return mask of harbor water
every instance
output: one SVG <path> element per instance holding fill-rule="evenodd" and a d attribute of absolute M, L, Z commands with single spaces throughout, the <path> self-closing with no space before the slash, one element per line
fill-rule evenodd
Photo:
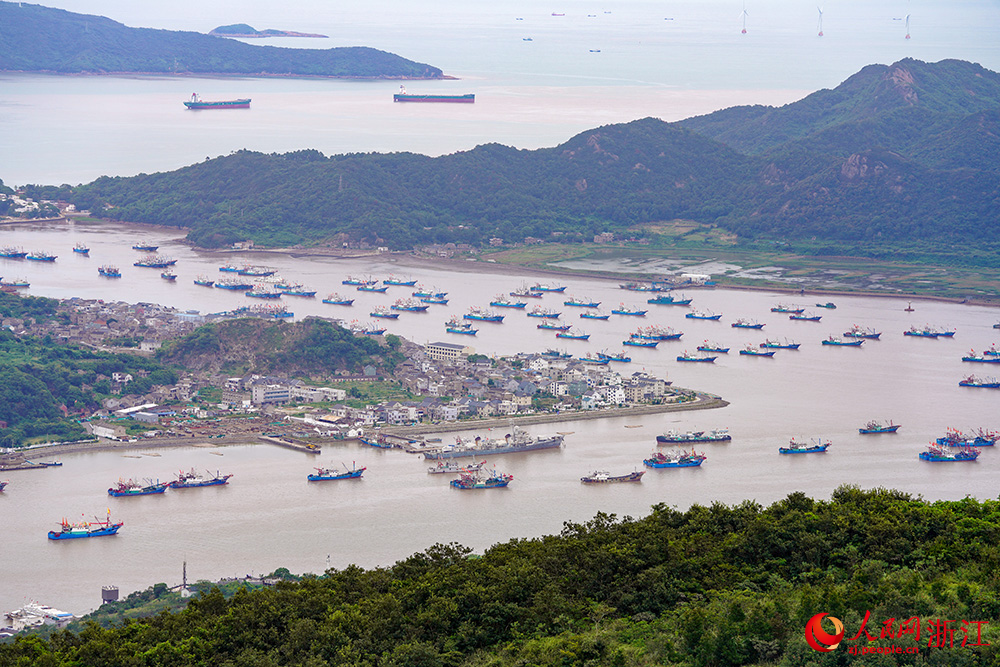
<path fill-rule="evenodd" d="M 0 497 L 6 527 L 0 609 L 12 609 L 31 599 L 79 613 L 99 605 L 101 585 L 115 584 L 125 593 L 160 582 L 179 584 L 183 561 L 192 580 L 267 573 L 279 567 L 318 574 L 328 567 L 387 565 L 439 542 L 459 542 L 480 551 L 499 541 L 557 533 L 565 521 L 584 522 L 599 512 L 639 517 L 657 503 L 684 509 L 695 503 L 773 502 L 796 490 L 824 499 L 841 484 L 899 489 L 929 499 L 996 498 L 1000 453 L 986 448 L 975 463 L 939 464 L 918 461 L 917 454 L 947 429 L 996 428 L 1000 391 L 958 387 L 968 374 L 992 375 L 988 366 L 961 362 L 962 355 L 1000 342 L 1000 311 L 992 307 L 918 300 L 906 313 L 907 299 L 698 289 L 687 290 L 693 308 L 723 314 L 719 322 L 685 319 L 688 308 L 644 305 L 648 296 L 619 289 L 618 281 L 533 274 L 513 275 L 488 262 L 422 263 L 395 256 L 339 259 L 281 254 L 202 253 L 179 242 L 177 231 L 106 224 L 42 223 L 3 228 L 5 243 L 58 254 L 55 264 L 0 259 L 0 276 L 27 278 L 31 295 L 161 303 L 204 313 L 230 309 L 251 301 L 240 295 L 192 284 L 199 274 L 220 278 L 219 266 L 227 262 L 262 264 L 318 292 L 317 299 L 282 298 L 297 320 L 313 314 L 367 323 L 370 309 L 409 295 L 410 288 L 391 287 L 386 294 L 360 293 L 340 283 L 349 275 L 410 277 L 449 293 L 449 304 L 380 323 L 419 343 L 446 341 L 472 346 L 478 354 L 501 355 L 559 349 L 579 356 L 588 352 L 628 350 L 633 362 L 617 366 L 623 374 L 641 371 L 670 378 L 676 385 L 718 394 L 731 403 L 720 409 L 529 426 L 531 434 L 567 433 L 562 449 L 493 457 L 488 466 L 515 476 L 509 488 L 474 492 L 449 488 L 447 476 L 426 474 L 428 463 L 402 451 L 375 449 L 351 442 L 327 446 L 315 457 L 264 444 L 225 446 L 192 440 L 193 447 L 99 452 L 61 456 L 63 467 L 5 473 L 11 483 Z M 536 300 L 563 313 L 560 319 L 592 335 L 589 341 L 560 341 L 520 311 L 507 311 L 503 324 L 479 323 L 476 337 L 446 334 L 444 322 L 523 284 L 562 283 L 568 290 Z M 599 468 L 618 475 L 642 468 L 659 432 L 730 428 L 732 443 L 696 445 L 709 458 L 700 468 L 648 470 L 640 484 L 583 485 L 579 478 Z M 110 498 L 105 491 L 121 477 L 165 479 L 191 468 L 234 474 L 229 485 L 135 498 Z M 45 536 L 62 518 L 105 517 L 107 510 L 126 523 L 117 537 L 51 543 Z M 614 316 L 608 321 L 580 320 L 578 309 L 561 305 L 570 295 L 598 300 L 606 313 L 621 303 L 650 309 L 645 318 Z M 137 240 L 160 246 L 159 253 L 177 258 L 175 284 L 162 280 L 157 270 L 132 267 Z M 631 331 L 652 324 L 676 328 L 684 337 L 651 350 L 621 347 Z M 823 346 L 821 341 L 856 324 L 882 331 L 882 340 L 866 342 L 860 349 Z M 713 364 L 679 364 L 674 357 L 708 339 L 732 347 Z M 314 466 L 351 467 L 368 466 L 363 479 L 316 484 L 305 481 Z M 829 438 L 833 444 L 826 454 L 782 457 L 776 450 L 791 439 Z M 773 359 L 739 356 L 738 349 L 768 339 L 801 342 L 799 351 L 779 350 Z M 958 331 L 952 340 L 903 337 L 903 330 L 927 324 Z M 769 309 L 779 303 L 795 304 L 823 317 L 820 322 L 797 322 Z M 856 429 L 873 419 L 903 424 L 897 435 L 860 436 Z M 350 309 L 321 303 L 321 298 L 333 290 L 357 298 Z M 736 330 L 729 325 L 739 316 L 765 323 L 764 331 Z M 97 276 L 98 265 L 116 263 L 125 275 L 116 281 Z M 457 435 L 502 436 L 507 429 L 471 430 Z M 77 241 L 91 247 L 89 258 L 70 252 Z M 832 299 L 837 309 L 815 308 Z M 440 434 L 446 443 L 457 434 Z"/>

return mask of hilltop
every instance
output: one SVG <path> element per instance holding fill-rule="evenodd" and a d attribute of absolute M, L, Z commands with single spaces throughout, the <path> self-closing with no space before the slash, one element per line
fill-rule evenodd
<path fill-rule="evenodd" d="M 681 219 L 719 227 L 741 243 L 777 239 L 829 245 L 825 252 L 876 255 L 919 246 L 925 252 L 962 250 L 962 261 L 1000 263 L 991 245 L 1000 217 L 1000 75 L 968 62 L 948 60 L 933 64 L 908 59 L 891 65 L 869 66 L 833 90 L 818 92 L 785 107 L 740 107 L 674 124 L 650 118 L 588 130 L 555 147 L 528 151 L 492 144 L 436 158 L 405 153 L 326 156 L 312 149 L 279 155 L 241 151 L 171 172 L 124 178 L 102 178 L 62 195 L 108 218 L 191 228 L 189 241 L 212 248 L 246 238 L 274 247 L 357 239 L 401 249 L 432 242 L 485 243 L 494 236 L 515 243 L 530 237 L 543 240 L 588 240 L 596 233 L 611 231 L 627 236 L 644 224 Z"/>
<path fill-rule="evenodd" d="M 369 78 L 434 79 L 444 77 L 440 69 L 372 48 L 355 46 L 326 49 L 295 49 L 251 45 L 198 33 L 128 27 L 105 17 L 81 14 L 26 3 L 0 2 L 0 71 L 45 72 L 68 74 L 151 73 L 176 74 L 217 74 L 251 76 L 303 76 Z"/>

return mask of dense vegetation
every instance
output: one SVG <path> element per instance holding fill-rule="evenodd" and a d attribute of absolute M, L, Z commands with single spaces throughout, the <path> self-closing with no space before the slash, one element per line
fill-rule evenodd
<path fill-rule="evenodd" d="M 107 73 L 134 72 L 175 74 L 206 73 L 258 76 L 302 76 L 384 78 L 442 78 L 440 69 L 368 47 L 345 47 L 322 50 L 282 48 L 252 45 L 198 33 L 128 27 L 104 17 L 80 14 L 21 2 L 0 2 L 0 71 L 40 71 L 62 73 Z"/>
<path fill-rule="evenodd" d="M 157 359 L 164 363 L 193 370 L 223 371 L 233 373 L 279 373 L 285 376 L 330 375 L 343 370 L 359 372 L 369 364 L 388 373 L 403 357 L 398 350 L 400 343 L 398 337 L 388 336 L 385 345 L 368 336 L 356 336 L 345 328 L 318 318 L 307 318 L 302 322 L 291 323 L 253 319 L 228 320 L 204 325 L 184 337 L 167 343 L 157 351 Z"/>
<path fill-rule="evenodd" d="M 16 335 L 6 329 L 0 329 L 0 446 L 17 446 L 38 437 L 58 441 L 86 438 L 85 432 L 76 419 L 89 414 L 100 407 L 100 399 L 116 392 L 128 394 L 145 394 L 155 385 L 176 383 L 176 374 L 153 360 L 131 355 L 103 353 L 84 347 L 56 344 L 51 339 Z M 110 380 L 114 372 L 133 374 L 135 380 L 120 388 L 113 387 Z"/>
<path fill-rule="evenodd" d="M 356 666 L 659 665 L 716 666 L 751 665 L 997 665 L 1000 653 L 994 621 L 1000 614 L 999 502 L 971 500 L 927 503 L 896 492 L 841 487 L 827 503 L 795 493 L 765 509 L 756 504 L 695 506 L 684 513 L 658 504 L 647 518 L 636 520 L 599 515 L 586 524 L 566 524 L 561 535 L 499 543 L 477 558 L 458 545 L 437 545 L 384 569 L 348 568 L 266 590 L 238 593 L 229 600 L 216 591 L 196 599 L 182 612 L 133 621 L 112 629 L 93 624 L 77 634 L 59 633 L 46 640 L 28 637 L 0 647 L 0 665 L 143 665 L 349 665 Z M 804 640 L 804 623 L 817 613 L 828 613 L 844 621 L 845 641 L 832 653 L 816 653 Z M 982 640 L 954 633 L 954 647 L 938 648 L 930 624 L 939 619 L 984 621 Z M 888 647 L 919 647 L 919 655 L 893 654 L 856 658 L 847 647 Z M 893 618 L 892 629 L 914 616 L 921 625 L 921 636 L 884 637 L 884 621 Z M 861 630 L 866 611 L 872 612 L 865 628 L 874 641 L 850 640 Z"/>
<path fill-rule="evenodd" d="M 907 59 L 891 66 L 869 66 L 833 91 L 823 91 L 781 108 L 737 108 L 674 125 L 651 118 L 589 130 L 554 148 L 526 151 L 493 144 L 438 158 L 403 153 L 325 156 L 314 149 L 271 155 L 242 151 L 171 172 L 124 178 L 103 177 L 87 185 L 62 191 L 63 197 L 108 218 L 190 227 L 189 240 L 209 248 L 248 238 L 266 246 L 359 240 L 400 249 L 431 242 L 483 243 L 495 236 L 514 243 L 529 237 L 567 241 L 590 240 L 595 232 L 616 231 L 627 236 L 641 223 L 686 219 L 723 228 L 747 244 L 774 238 L 834 244 L 835 250 L 877 255 L 912 243 L 940 247 L 974 246 L 981 251 L 975 262 L 1000 266 L 1000 256 L 993 241 L 1000 214 L 1000 75 L 969 63 L 947 60 L 933 65 Z"/>

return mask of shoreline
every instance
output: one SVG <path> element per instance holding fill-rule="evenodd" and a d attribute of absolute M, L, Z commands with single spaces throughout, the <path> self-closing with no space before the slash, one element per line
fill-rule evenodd
<path fill-rule="evenodd" d="M 123 78 L 138 77 L 202 78 L 280 79 L 325 79 L 371 81 L 386 80 L 461 80 L 456 76 L 444 74 L 440 76 L 416 76 L 394 75 L 363 76 L 359 75 L 336 75 L 286 74 L 255 72 L 238 73 L 210 72 L 152 72 L 140 71 L 62 72 L 51 70 L 16 70 L 2 69 L 0 75 L 9 74 L 35 76 L 88 77 L 119 77 Z"/>

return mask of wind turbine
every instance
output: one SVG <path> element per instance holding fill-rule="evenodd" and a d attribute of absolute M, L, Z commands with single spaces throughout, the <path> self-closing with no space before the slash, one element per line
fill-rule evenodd
<path fill-rule="evenodd" d="M 823 12 L 821 8 L 817 7 L 819 15 L 818 20 L 818 36 L 822 37 L 824 35 L 822 26 L 823 20 Z"/>
<path fill-rule="evenodd" d="M 905 31 L 906 29 L 905 39 L 909 40 L 911 38 L 909 26 L 910 16 L 908 13 L 905 17 Z"/>
<path fill-rule="evenodd" d="M 743 4 L 743 9 L 741 14 L 742 22 L 742 34 L 747 34 L 746 24 L 746 20 L 748 13 L 745 7 L 745 0 Z"/>

